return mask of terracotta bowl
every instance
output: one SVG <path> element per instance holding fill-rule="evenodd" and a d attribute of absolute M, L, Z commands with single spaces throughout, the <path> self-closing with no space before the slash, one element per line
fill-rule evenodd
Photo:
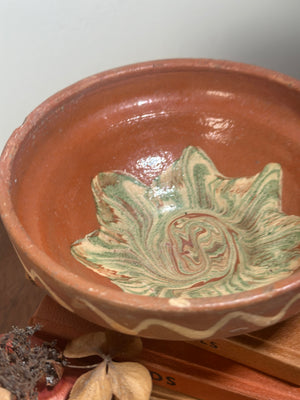
<path fill-rule="evenodd" d="M 298 312 L 300 304 L 300 267 L 296 268 L 292 275 L 255 289 L 220 296 L 184 299 L 177 300 L 126 293 L 105 276 L 101 276 L 77 261 L 70 253 L 70 244 L 99 228 L 90 182 L 99 172 L 118 170 L 131 174 L 147 185 L 180 156 L 187 146 L 198 146 L 207 154 L 224 176 L 233 177 L 252 176 L 261 171 L 266 164 L 273 162 L 279 163 L 283 169 L 282 210 L 289 215 L 300 215 L 300 82 L 277 73 L 252 66 L 223 61 L 186 59 L 149 62 L 123 67 L 89 77 L 55 94 L 32 112 L 10 138 L 1 156 L 0 205 L 2 219 L 21 261 L 32 280 L 47 291 L 62 306 L 95 323 L 124 333 L 159 339 L 190 340 L 237 335 L 273 324 Z"/>

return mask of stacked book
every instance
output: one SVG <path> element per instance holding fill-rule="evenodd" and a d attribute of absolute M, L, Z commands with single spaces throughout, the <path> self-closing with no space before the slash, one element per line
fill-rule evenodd
<path fill-rule="evenodd" d="M 220 340 L 210 340 L 187 342 L 143 339 L 143 351 L 137 360 L 148 368 L 154 382 L 153 399 L 178 400 L 196 399 L 203 400 L 300 400 L 300 315 L 288 320 L 268 328 L 251 333 Z M 41 336 L 67 341 L 86 333 L 101 330 L 99 327 L 71 313 L 63 308 L 46 296 L 31 319 L 30 324 L 42 324 Z"/>

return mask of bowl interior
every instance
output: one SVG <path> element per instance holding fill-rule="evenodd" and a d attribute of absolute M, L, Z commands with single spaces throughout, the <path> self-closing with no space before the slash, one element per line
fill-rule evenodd
<path fill-rule="evenodd" d="M 98 228 L 95 206 L 91 190 L 91 179 L 101 171 L 122 170 L 134 175 L 147 185 L 169 165 L 180 156 L 186 146 L 198 146 L 206 152 L 221 173 L 228 177 L 251 176 L 262 170 L 267 163 L 274 162 L 281 164 L 283 171 L 282 209 L 287 214 L 300 215 L 300 172 L 299 165 L 300 143 L 300 92 L 286 84 L 244 71 L 216 68 L 183 66 L 176 68 L 149 67 L 120 74 L 104 75 L 94 78 L 83 86 L 77 85 L 70 89 L 67 96 L 58 95 L 39 112 L 35 112 L 34 121 L 26 121 L 23 127 L 27 131 L 14 163 L 11 190 L 13 202 L 18 217 L 34 243 L 60 265 L 94 284 L 98 282 L 120 290 L 107 279 L 87 269 L 74 259 L 70 252 L 70 245 L 76 240 Z"/>

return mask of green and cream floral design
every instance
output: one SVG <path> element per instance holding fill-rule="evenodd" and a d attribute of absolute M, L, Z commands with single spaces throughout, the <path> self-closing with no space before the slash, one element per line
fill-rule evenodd
<path fill-rule="evenodd" d="M 300 267 L 300 217 L 285 215 L 281 210 L 281 166 L 274 163 L 269 164 L 258 174 L 251 177 L 229 178 L 222 175 L 203 151 L 195 147 L 187 147 L 181 156 L 148 186 L 127 173 L 107 172 L 98 174 L 93 180 L 92 185 L 100 228 L 72 245 L 72 253 L 77 260 L 98 273 L 109 278 L 125 292 L 142 295 L 168 297 L 203 297 L 224 295 L 256 288 L 284 278 Z"/>

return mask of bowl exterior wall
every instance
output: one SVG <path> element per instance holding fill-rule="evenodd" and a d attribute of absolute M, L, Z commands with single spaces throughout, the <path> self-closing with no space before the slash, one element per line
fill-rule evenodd
<path fill-rule="evenodd" d="M 51 97 L 30 114 L 22 126 L 15 131 L 2 154 L 0 162 L 0 205 L 1 217 L 25 270 L 36 284 L 44 288 L 59 304 L 86 319 L 99 325 L 125 333 L 152 338 L 174 340 L 192 340 L 232 336 L 269 326 L 298 312 L 300 308 L 300 268 L 290 277 L 257 290 L 213 298 L 172 300 L 125 294 L 108 280 L 83 267 L 70 254 L 70 244 L 98 227 L 89 181 L 100 171 L 114 169 L 127 171 L 148 183 L 179 156 L 187 145 L 199 146 L 211 157 L 220 171 L 227 176 L 252 176 L 268 162 L 279 162 L 283 168 L 283 212 L 300 216 L 300 173 L 299 166 L 300 142 L 300 82 L 271 71 L 230 62 L 210 60 L 167 60 L 139 64 L 105 72 L 85 79 Z M 149 168 L 149 160 L 162 160 L 155 170 Z"/>
<path fill-rule="evenodd" d="M 290 290 L 282 292 L 269 289 L 269 296 L 260 301 L 250 302 L 237 306 L 232 302 L 231 307 L 219 310 L 214 310 L 213 301 L 210 307 L 203 310 L 196 309 L 192 311 L 187 300 L 183 303 L 178 302 L 177 310 L 173 311 L 155 308 L 146 310 L 137 305 L 130 307 L 115 302 L 105 296 L 99 297 L 86 294 L 82 297 L 74 287 L 55 280 L 52 276 L 45 274 L 28 256 L 22 249 L 15 247 L 17 254 L 26 272 L 35 284 L 45 289 L 56 302 L 66 309 L 99 326 L 118 331 L 125 334 L 134 335 L 148 338 L 172 340 L 200 340 L 233 336 L 260 329 L 277 323 L 299 312 L 300 306 L 300 295 L 298 287 L 292 284 Z"/>

